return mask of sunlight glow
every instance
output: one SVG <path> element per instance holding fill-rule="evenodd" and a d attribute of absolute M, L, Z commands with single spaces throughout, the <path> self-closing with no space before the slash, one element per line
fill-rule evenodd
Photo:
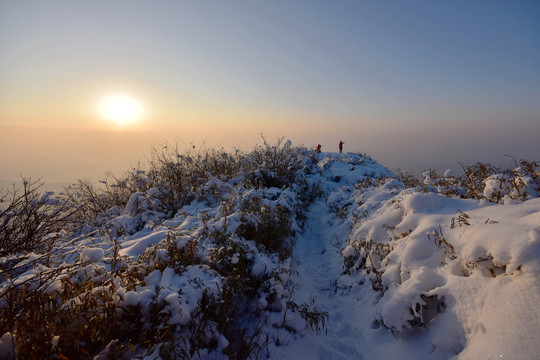
<path fill-rule="evenodd" d="M 143 108 L 140 102 L 128 95 L 124 94 L 116 94 L 103 97 L 99 104 L 99 110 L 101 117 L 118 125 L 124 125 L 134 123 L 140 120 L 143 114 Z"/>

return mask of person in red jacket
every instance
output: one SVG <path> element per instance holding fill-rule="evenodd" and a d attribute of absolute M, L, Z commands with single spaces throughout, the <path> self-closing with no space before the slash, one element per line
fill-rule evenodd
<path fill-rule="evenodd" d="M 344 142 L 342 141 L 340 141 L 339 144 L 339 153 L 342 153 L 343 147 Z"/>
<path fill-rule="evenodd" d="M 321 144 L 318 144 L 316 151 L 318 153 L 322 152 L 321 151 Z"/>

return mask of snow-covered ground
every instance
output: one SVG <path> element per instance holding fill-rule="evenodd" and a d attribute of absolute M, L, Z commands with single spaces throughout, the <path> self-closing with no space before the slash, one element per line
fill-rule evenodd
<path fill-rule="evenodd" d="M 241 276 L 258 282 L 260 289 L 243 305 L 231 303 L 239 318 L 233 326 L 246 328 L 232 333 L 249 335 L 260 348 L 252 357 L 280 359 L 538 359 L 540 352 L 540 202 L 534 182 L 525 179 L 527 191 L 519 202 L 501 192 L 500 203 L 442 195 L 431 186 L 408 188 L 383 166 L 362 155 L 322 153 L 308 168 L 304 179 L 308 184 L 320 186 L 324 192 L 308 208 L 303 221 L 299 218 L 293 219 L 294 243 L 292 255 L 284 257 L 281 247 L 273 252 L 260 248 L 257 238 L 251 239 L 252 225 L 260 232 L 265 221 L 281 221 L 280 213 L 291 214 L 301 208 L 300 191 L 294 187 L 253 189 L 243 188 L 241 178 L 222 180 L 211 177 L 198 192 L 205 194 L 205 201 L 194 201 L 171 216 L 161 212 L 156 189 L 134 193 L 123 210 L 111 210 L 111 220 L 107 223 L 108 235 L 91 233 L 86 240 L 62 247 L 60 267 L 78 262 L 85 264 L 83 270 L 69 278 L 74 282 L 89 276 L 97 279 L 123 266 L 128 268 L 142 262 L 136 287 L 118 276 L 111 297 L 119 307 L 138 307 L 143 315 L 142 322 L 152 323 L 150 307 L 160 304 L 167 326 L 175 326 L 188 352 L 195 346 L 190 326 L 206 319 L 201 312 L 201 304 L 212 308 L 214 312 L 224 311 L 225 293 L 245 288 L 229 287 L 233 278 L 241 284 Z M 212 342 L 191 354 L 191 358 L 235 358 L 236 354 L 225 351 L 231 342 L 230 331 L 219 327 L 220 318 L 212 318 L 205 330 Z M 17 290 L 16 283 L 25 284 L 40 271 L 46 271 L 51 264 L 39 263 L 39 253 L 24 257 L 25 264 L 34 264 L 31 270 L 20 264 L 17 277 L 3 280 L 2 289 Z M 296 305 L 307 304 L 309 311 L 328 313 L 322 331 L 316 331 Z M 156 359 L 164 347 L 158 342 L 147 351 L 143 346 L 131 348 L 131 357 Z M 6 359 L 11 355 L 13 335 L 7 331 L 0 340 L 0 351 Z M 489 198 L 503 181 L 492 176 L 485 187 Z M 61 276 L 47 290 L 50 294 L 63 285 Z M 53 345 L 58 343 L 60 335 L 51 333 Z M 14 258 L 4 257 L 1 264 L 11 264 Z M 256 331 L 257 327 L 267 335 L 266 339 Z M 115 233 L 115 242 L 110 241 L 110 233 Z M 248 281 L 245 290 L 253 291 Z"/>
<path fill-rule="evenodd" d="M 534 198 L 520 203 L 507 198 L 503 204 L 475 200 L 452 198 L 433 193 L 412 193 L 394 180 L 389 180 L 383 187 L 352 190 L 355 180 L 330 192 L 325 200 L 319 201 L 311 209 L 308 230 L 298 238 L 293 257 L 293 266 L 298 272 L 298 282 L 303 285 L 297 296 L 305 298 L 312 297 L 319 306 L 329 312 L 328 332 L 305 337 L 276 352 L 284 358 L 298 358 L 303 354 L 309 354 L 308 358 L 331 359 L 537 359 L 540 349 L 540 198 Z M 367 241 L 387 245 L 386 253 L 378 258 L 375 250 L 365 259 L 368 252 L 361 244 Z M 372 290 L 373 271 L 366 270 L 372 266 L 379 269 L 384 293 Z M 343 275 L 343 255 L 357 262 Z M 322 175 L 331 180 L 339 175 L 330 169 Z M 347 213 L 340 218 L 336 216 L 335 208 Z M 367 261 L 363 268 L 357 263 Z M 428 300 L 421 296 L 435 297 Z"/>

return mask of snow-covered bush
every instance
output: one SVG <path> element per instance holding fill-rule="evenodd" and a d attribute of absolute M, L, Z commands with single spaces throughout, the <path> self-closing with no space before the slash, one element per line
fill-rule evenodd
<path fill-rule="evenodd" d="M 42 183 L 23 178 L 21 191 L 14 187 L 12 191 L 0 190 L 0 257 L 15 254 L 21 252 L 42 251 L 50 249 L 57 238 L 61 236 L 61 230 L 68 225 L 74 211 L 64 200 L 54 197 L 52 192 L 41 193 Z"/>
<path fill-rule="evenodd" d="M 533 167 L 535 168 L 518 167 L 512 170 L 492 175 L 484 180 L 485 186 L 483 193 L 484 198 L 492 202 L 500 202 L 506 197 L 516 200 L 525 200 L 531 198 L 538 197 L 538 192 L 540 188 L 538 164 Z"/>
<path fill-rule="evenodd" d="M 539 196 L 537 195 L 540 188 L 540 165 L 536 162 L 521 160 L 514 169 L 501 169 L 490 164 L 478 163 L 471 166 L 462 166 L 464 174 L 460 176 L 456 176 L 451 172 L 447 170 L 443 176 L 438 175 L 436 171 L 432 169 L 426 170 L 423 174 L 425 187 L 415 186 L 416 189 L 426 192 L 436 192 L 448 196 L 455 196 L 463 198 L 482 199 L 497 203 L 501 202 L 507 197 L 516 200 L 524 200 Z"/>
<path fill-rule="evenodd" d="M 289 257 L 292 252 L 293 238 L 295 231 L 292 226 L 293 222 L 292 214 L 289 203 L 283 203 L 282 199 L 271 200 L 265 197 L 263 191 L 254 191 L 243 198 L 240 210 L 241 212 L 241 225 L 237 228 L 238 235 L 247 240 L 254 240 L 256 244 L 262 246 L 265 250 L 276 254 L 282 259 Z"/>
<path fill-rule="evenodd" d="M 211 357 L 254 358 L 271 343 L 280 344 L 284 339 L 309 326 L 318 331 L 324 328 L 327 314 L 312 303 L 297 303 L 292 296 L 297 285 L 290 279 L 289 260 L 295 235 L 309 206 L 323 192 L 316 182 L 308 181 L 303 171 L 315 165 L 313 157 L 305 150 L 279 140 L 277 144 L 259 146 L 251 153 L 235 153 L 231 155 L 216 150 L 155 151 L 149 170 L 134 169 L 121 177 L 109 177 L 97 188 L 87 181 L 81 181 L 67 190 L 65 205 L 72 211 L 61 241 L 52 242 L 47 249 L 33 248 L 34 253 L 10 255 L 3 260 L 0 288 L 0 333 L 13 335 L 16 353 L 23 358 L 90 358 L 96 356 L 114 358 L 150 357 L 175 358 Z M 40 233 L 36 240 L 51 239 Z"/>
<path fill-rule="evenodd" d="M 465 195 L 462 197 L 476 199 L 483 199 L 484 180 L 490 176 L 497 173 L 499 170 L 498 168 L 487 163 L 481 163 L 479 162 L 471 166 L 462 166 L 464 170 L 464 175 L 462 180 L 462 184 L 466 191 Z"/>
<path fill-rule="evenodd" d="M 487 280 L 502 277 L 505 283 L 517 284 L 526 263 L 530 276 L 537 266 L 538 242 L 537 232 L 515 220 L 523 216 L 513 201 L 503 202 L 507 198 L 522 201 L 538 197 L 538 164 L 523 161 L 520 167 L 507 172 L 480 163 L 466 169 L 466 176 L 458 177 L 448 173 L 440 177 L 433 171 L 424 172 L 426 183 L 422 186 L 412 183 L 413 188 L 392 185 L 392 179 L 376 189 L 362 184 L 353 191 L 346 187 L 341 188 L 329 198 L 331 208 L 348 207 L 347 220 L 352 222 L 349 242 L 342 252 L 344 272 L 335 289 L 369 288 L 374 290 L 373 301 L 372 328 L 387 328 L 397 337 L 420 336 L 419 328 L 426 328 L 432 332 L 432 344 L 440 344 L 456 354 L 464 349 L 466 335 L 458 335 L 463 331 L 453 317 L 469 308 L 475 299 L 473 294 L 481 293 L 482 301 L 492 293 L 483 294 L 481 288 L 486 286 Z M 455 335 L 451 345 L 445 337 L 448 330 Z M 504 203 L 504 205 L 495 205 L 479 200 Z M 489 213 L 489 217 L 479 218 L 482 213 Z M 508 223 L 506 227 L 499 227 L 500 222 Z M 534 202 L 529 207 L 535 209 Z"/>
<path fill-rule="evenodd" d="M 423 172 L 424 181 L 424 185 L 428 187 L 427 189 L 421 189 L 424 191 L 428 191 L 430 190 L 448 196 L 458 196 L 462 197 L 466 196 L 467 192 L 465 184 L 463 184 L 461 179 L 457 177 L 450 171 L 446 171 L 443 176 L 439 176 L 434 169 L 430 169 Z"/>
<path fill-rule="evenodd" d="M 300 149 L 292 147 L 290 140 L 284 143 L 283 138 L 278 139 L 276 143 L 272 145 L 268 143 L 263 136 L 263 145 L 258 145 L 243 164 L 250 170 L 249 180 L 254 186 L 268 188 L 279 188 L 288 187 L 293 185 L 298 175 L 298 171 L 303 168 L 305 159 Z"/>

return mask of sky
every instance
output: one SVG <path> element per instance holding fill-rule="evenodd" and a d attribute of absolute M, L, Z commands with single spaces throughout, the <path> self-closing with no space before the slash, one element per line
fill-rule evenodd
<path fill-rule="evenodd" d="M 310 148 L 321 143 L 323 151 L 337 151 L 340 139 L 345 142 L 344 151 L 366 153 L 390 169 L 400 168 L 418 174 L 425 168 L 443 169 L 480 161 L 511 166 L 511 157 L 540 161 L 540 1 L 483 0 L 471 1 L 351 1 L 290 0 L 254 1 L 113 0 L 75 1 L 0 0 L 0 180 L 15 181 L 23 177 L 41 178 L 48 183 L 100 178 L 108 172 L 122 173 L 146 159 L 152 146 L 167 143 L 249 150 L 261 141 L 261 132 L 271 143 L 280 137 Z"/>

